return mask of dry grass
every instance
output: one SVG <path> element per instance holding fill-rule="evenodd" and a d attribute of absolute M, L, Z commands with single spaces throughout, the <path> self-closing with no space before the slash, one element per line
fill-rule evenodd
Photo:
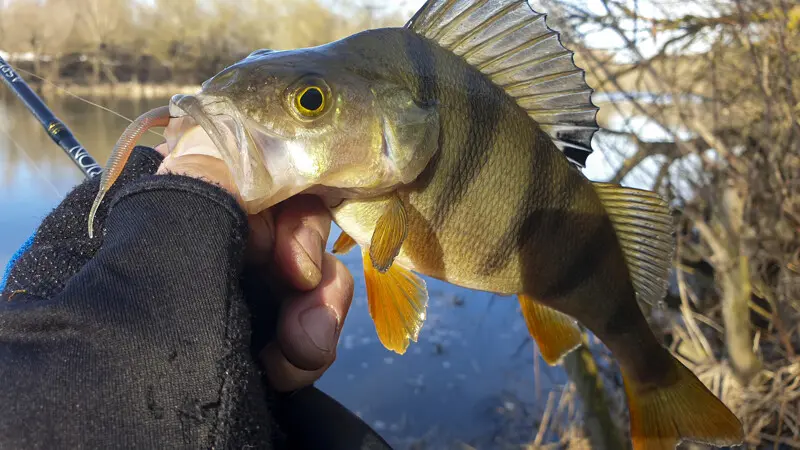
<path fill-rule="evenodd" d="M 800 449 L 800 358 L 787 359 L 778 335 L 767 330 L 758 333 L 753 347 L 759 347 L 763 368 L 746 386 L 740 383 L 728 362 L 715 356 L 724 353 L 723 342 L 717 317 L 692 312 L 668 311 L 673 328 L 666 332 L 674 338 L 670 349 L 740 418 L 744 426 L 746 438 L 744 449 Z M 551 399 L 557 398 L 557 402 L 548 400 L 548 407 L 540 419 L 536 440 L 522 448 L 529 450 L 555 450 L 592 449 L 590 442 L 583 429 L 582 412 L 574 387 L 570 384 L 559 394 L 551 393 Z M 604 376 L 612 400 L 610 406 L 620 427 L 627 435 L 627 413 L 623 391 L 613 387 L 618 380 L 612 370 Z M 611 355 L 601 346 L 594 349 L 599 360 L 611 359 Z M 714 448 L 691 443 L 684 443 L 679 448 L 691 449 Z M 548 435 L 561 436 L 555 441 L 545 442 L 537 437 Z M 796 348 L 800 343 L 796 338 L 791 341 Z M 792 317 L 792 324 L 800 323 L 797 317 Z M 710 347 L 712 354 L 705 353 Z"/>

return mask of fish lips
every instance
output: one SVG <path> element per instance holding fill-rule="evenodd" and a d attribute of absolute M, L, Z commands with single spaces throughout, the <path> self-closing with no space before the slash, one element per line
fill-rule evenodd
<path fill-rule="evenodd" d="M 202 128 L 219 151 L 222 159 L 228 167 L 244 202 L 248 213 L 255 214 L 307 189 L 313 185 L 313 181 L 299 172 L 295 159 L 302 149 L 293 148 L 298 146 L 290 140 L 277 135 L 250 121 L 226 98 L 200 94 L 196 95 L 184 95 L 180 94 L 172 97 L 169 104 L 170 114 L 173 118 L 189 117 Z"/>

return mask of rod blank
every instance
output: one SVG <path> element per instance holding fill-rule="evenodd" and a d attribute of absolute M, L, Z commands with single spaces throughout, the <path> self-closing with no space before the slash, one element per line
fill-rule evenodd
<path fill-rule="evenodd" d="M 2 57 L 0 57 L 0 77 L 31 112 L 37 119 L 54 142 L 59 145 L 84 174 L 88 178 L 93 178 L 102 173 L 103 169 L 77 140 L 73 134 L 65 124 L 58 119 L 42 100 Z"/>

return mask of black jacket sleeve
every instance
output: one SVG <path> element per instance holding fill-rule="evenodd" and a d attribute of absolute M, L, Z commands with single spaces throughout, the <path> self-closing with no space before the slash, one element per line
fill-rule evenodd
<path fill-rule="evenodd" d="M 274 311 L 264 307 L 266 294 L 249 290 L 269 288 L 243 278 L 243 255 L 248 231 L 246 216 L 227 192 L 203 181 L 177 175 L 153 176 L 162 159 L 154 150 L 139 147 L 97 214 L 102 235 L 89 240 L 86 228 L 87 211 L 97 191 L 98 179 L 82 183 L 45 219 L 34 236 L 32 246 L 12 265 L 0 301 L 0 448 L 271 448 L 381 449 L 390 448 L 370 428 L 331 399 L 313 388 L 278 397 L 269 387 L 254 355 L 256 349 L 274 333 Z M 326 429 L 339 431 L 324 435 Z"/>

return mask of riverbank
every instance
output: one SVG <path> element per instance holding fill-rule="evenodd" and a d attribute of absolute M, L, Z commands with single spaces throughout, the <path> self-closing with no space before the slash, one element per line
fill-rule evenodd
<path fill-rule="evenodd" d="M 47 82 L 42 82 L 35 86 L 36 91 L 44 96 L 69 96 L 70 94 L 81 97 L 130 99 L 134 100 L 139 99 L 166 98 L 176 94 L 190 94 L 195 93 L 200 89 L 200 85 L 189 85 L 166 83 L 162 84 L 138 83 L 129 82 L 123 83 L 105 83 L 94 85 L 72 84 L 54 84 Z"/>

